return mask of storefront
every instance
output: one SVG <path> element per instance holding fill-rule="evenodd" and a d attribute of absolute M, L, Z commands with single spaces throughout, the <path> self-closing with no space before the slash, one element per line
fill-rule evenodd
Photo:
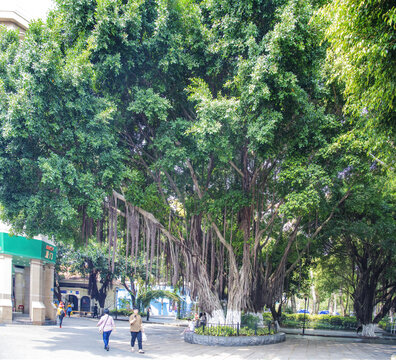
<path fill-rule="evenodd" d="M 11 323 L 14 315 L 18 313 L 29 314 L 30 320 L 33 324 L 42 325 L 47 320 L 56 320 L 56 308 L 53 302 L 54 268 L 56 257 L 56 247 L 53 242 L 44 237 L 38 237 L 31 239 L 23 236 L 9 235 L 9 228 L 0 222 L 0 323 Z"/>
<path fill-rule="evenodd" d="M 80 312 L 81 314 L 88 313 L 92 311 L 93 303 L 91 306 L 91 299 L 88 293 L 88 278 L 83 278 L 76 276 L 71 277 L 73 278 L 64 279 L 60 279 L 59 282 L 61 290 L 62 299 L 66 304 L 70 304 L 74 312 Z"/>

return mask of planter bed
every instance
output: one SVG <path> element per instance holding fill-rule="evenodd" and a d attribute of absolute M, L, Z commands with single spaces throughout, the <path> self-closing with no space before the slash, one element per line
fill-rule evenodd
<path fill-rule="evenodd" d="M 186 332 L 184 335 L 184 341 L 191 344 L 196 344 L 212 346 L 252 346 L 265 345 L 279 343 L 285 341 L 286 337 L 285 333 L 280 332 L 273 335 L 253 336 L 221 336 L 201 335 L 191 332 Z"/>

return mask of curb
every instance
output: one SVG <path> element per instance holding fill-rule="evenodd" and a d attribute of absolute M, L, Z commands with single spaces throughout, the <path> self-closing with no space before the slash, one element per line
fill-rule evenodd
<path fill-rule="evenodd" d="M 226 347 L 245 346 L 257 346 L 275 344 L 286 341 L 286 337 L 285 333 L 281 332 L 273 335 L 255 336 L 222 336 L 200 335 L 190 332 L 186 332 L 184 335 L 184 341 L 191 344 L 196 344 L 210 346 L 222 346 Z"/>
<path fill-rule="evenodd" d="M 315 337 L 334 338 L 341 338 L 352 339 L 356 340 L 356 342 L 368 343 L 379 344 L 392 345 L 396 345 L 396 339 L 383 337 L 378 336 L 373 338 L 368 337 L 354 336 L 349 335 L 323 334 L 304 334 L 298 333 L 288 332 L 283 329 L 281 331 L 288 335 L 299 336 Z M 392 360 L 396 360 L 396 355 L 395 353 L 391 359 Z"/>

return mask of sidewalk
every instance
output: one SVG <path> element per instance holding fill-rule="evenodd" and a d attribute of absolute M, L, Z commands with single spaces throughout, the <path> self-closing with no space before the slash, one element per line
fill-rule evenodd
<path fill-rule="evenodd" d="M 317 336 L 321 337 L 342 338 L 356 339 L 356 340 L 364 342 L 377 343 L 392 344 L 396 344 L 396 336 L 385 333 L 382 329 L 378 328 L 375 332 L 377 338 L 366 338 L 362 337 L 360 332 L 359 334 L 354 331 L 340 330 L 329 330 L 309 329 L 305 329 L 304 336 Z M 302 329 L 290 328 L 281 328 L 281 331 L 287 334 L 292 335 L 302 335 Z"/>

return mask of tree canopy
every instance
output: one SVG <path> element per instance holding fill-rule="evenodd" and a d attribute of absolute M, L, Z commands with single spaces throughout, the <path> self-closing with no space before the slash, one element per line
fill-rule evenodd
<path fill-rule="evenodd" d="M 360 179 L 371 176 L 370 185 L 379 181 L 386 185 L 388 206 L 384 215 L 391 226 L 394 185 L 389 175 L 394 171 L 389 162 L 393 156 L 393 73 L 388 73 L 395 62 L 386 51 L 392 47 L 393 10 L 390 6 L 381 11 L 377 2 L 369 2 L 369 21 L 354 14 L 354 23 L 326 24 L 311 19 L 319 5 L 308 0 L 250 1 L 109 1 L 57 0 L 58 5 L 45 24 L 38 22 L 31 25 L 23 41 L 13 32 L 1 31 L 0 90 L 1 94 L 0 201 L 4 207 L 4 215 L 16 228 L 32 234 L 43 233 L 85 242 L 96 233 L 97 242 L 108 247 L 107 271 L 114 273 L 120 256 L 125 259 L 123 279 L 141 276 L 140 261 L 144 259 L 146 283 L 152 278 L 189 287 L 203 309 L 218 321 L 239 322 L 241 310 L 258 311 L 267 305 L 273 312 L 295 277 L 293 272 L 314 255 L 320 258 L 324 253 L 324 238 L 331 237 L 345 245 L 344 233 L 330 234 L 328 227 L 336 231 L 351 196 L 354 202 L 371 189 Z M 337 32 L 363 35 L 361 26 L 382 39 L 375 44 L 360 42 L 351 47 L 346 36 L 338 37 Z M 387 159 L 383 170 L 370 137 L 374 132 L 381 135 L 380 155 Z M 343 9 L 334 8 L 338 1 L 324 6 L 321 11 L 339 19 L 337 11 L 352 11 L 342 2 Z M 374 20 L 379 10 L 388 20 Z M 376 89 L 383 92 L 383 100 L 378 102 Z M 383 203 L 380 195 L 373 198 L 378 206 Z M 374 69 L 373 65 L 379 55 L 382 62 Z M 223 311 L 224 301 L 227 305 L 227 320 Z M 366 11 L 360 4 L 354 11 Z M 384 132 L 378 124 L 387 124 Z M 368 126 L 367 117 L 375 120 Z M 375 243 L 376 235 L 368 240 Z M 344 113 L 339 110 L 345 102 Z"/>

